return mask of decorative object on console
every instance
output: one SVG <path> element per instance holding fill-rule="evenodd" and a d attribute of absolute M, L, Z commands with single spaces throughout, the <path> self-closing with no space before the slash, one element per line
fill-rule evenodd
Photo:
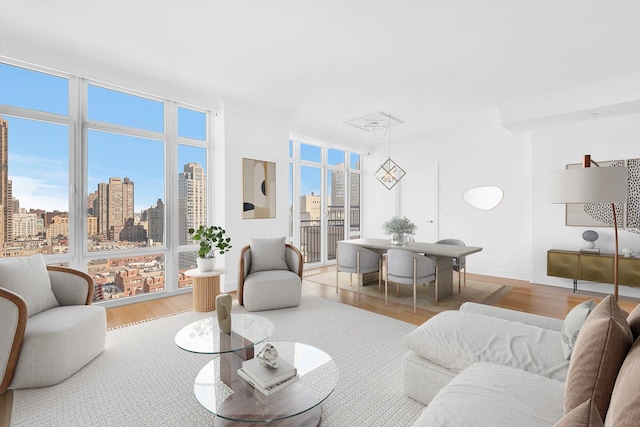
<path fill-rule="evenodd" d="M 614 294 L 616 301 L 618 297 L 618 224 L 615 203 L 626 202 L 628 194 L 628 169 L 624 167 L 601 167 L 591 159 L 590 155 L 584 155 L 582 168 L 573 168 L 553 172 L 551 183 L 551 203 L 563 203 L 567 204 L 580 203 L 610 203 L 613 217 L 615 240 L 614 265 Z M 597 167 L 591 167 L 592 163 Z"/>
<path fill-rule="evenodd" d="M 216 309 L 218 324 L 220 331 L 226 334 L 231 334 L 231 316 L 232 296 L 229 294 L 221 294 L 216 297 Z"/>
<path fill-rule="evenodd" d="M 398 246 L 402 246 L 414 240 L 411 236 L 415 235 L 417 228 L 417 226 L 406 217 L 393 216 L 390 220 L 383 223 L 384 234 L 392 236 L 391 241 L 392 244 Z"/>
<path fill-rule="evenodd" d="M 592 230 L 586 230 L 582 235 L 583 241 L 584 239 L 584 244 L 580 251 L 583 252 L 599 254 L 601 249 L 597 248 L 595 242 L 599 237 L 598 233 Z"/>
<path fill-rule="evenodd" d="M 634 254 L 634 250 L 633 249 L 625 248 L 621 250 L 623 251 L 622 252 L 626 258 L 630 258 Z"/>
<path fill-rule="evenodd" d="M 198 229 L 189 228 L 188 233 L 193 241 L 199 241 L 198 257 L 196 260 L 198 268 L 201 272 L 207 272 L 215 270 L 215 254 L 217 250 L 221 255 L 229 251 L 232 247 L 230 243 L 231 238 L 226 236 L 226 230 L 219 226 L 213 226 L 207 227 L 201 224 Z"/>

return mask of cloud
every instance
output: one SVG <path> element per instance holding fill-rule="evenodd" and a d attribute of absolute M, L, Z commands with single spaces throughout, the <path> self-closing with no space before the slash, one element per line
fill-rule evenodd
<path fill-rule="evenodd" d="M 57 210 L 69 212 L 69 192 L 67 186 L 53 184 L 51 181 L 21 176 L 10 176 L 12 184 L 13 197 L 19 200 L 21 208 L 30 209 L 43 209 L 49 211 Z"/>

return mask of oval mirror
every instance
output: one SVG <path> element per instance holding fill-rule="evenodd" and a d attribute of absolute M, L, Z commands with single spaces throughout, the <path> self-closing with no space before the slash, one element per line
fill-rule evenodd
<path fill-rule="evenodd" d="M 502 188 L 495 186 L 481 186 L 483 187 L 478 187 L 467 190 L 463 195 L 463 199 L 470 205 L 481 210 L 490 210 L 495 208 L 501 203 L 504 194 Z"/>

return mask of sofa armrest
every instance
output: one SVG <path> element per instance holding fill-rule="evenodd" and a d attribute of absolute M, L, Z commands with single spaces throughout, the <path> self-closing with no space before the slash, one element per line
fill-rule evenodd
<path fill-rule="evenodd" d="M 465 312 L 487 315 L 506 320 L 513 321 L 525 324 L 555 331 L 560 331 L 563 324 L 563 320 L 548 317 L 504 308 L 469 302 L 464 302 L 459 310 Z"/>
<path fill-rule="evenodd" d="M 0 394 L 5 393 L 13 378 L 21 349 L 26 327 L 28 315 L 28 311 L 26 301 L 19 295 L 4 288 L 0 288 L 0 325 L 3 325 L 0 329 Z"/>
<path fill-rule="evenodd" d="M 51 288 L 58 302 L 61 306 L 76 305 L 90 305 L 92 301 L 94 290 L 94 286 L 93 279 L 87 274 L 78 270 L 64 267 L 48 265 L 47 268 L 51 283 Z"/>
<path fill-rule="evenodd" d="M 243 293 L 244 285 L 245 280 L 249 274 L 251 265 L 251 255 L 250 246 L 248 245 L 241 249 L 240 256 L 240 264 L 238 273 L 237 294 L 238 301 L 240 305 L 244 305 L 243 297 Z"/>

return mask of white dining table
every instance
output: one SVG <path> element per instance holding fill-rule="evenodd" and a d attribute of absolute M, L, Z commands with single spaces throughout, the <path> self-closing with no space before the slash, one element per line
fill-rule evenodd
<path fill-rule="evenodd" d="M 433 289 L 433 297 L 439 300 L 453 293 L 453 258 L 461 258 L 482 251 L 482 247 L 453 245 L 421 242 L 414 242 L 408 243 L 403 246 L 392 245 L 390 240 L 385 239 L 365 238 L 344 240 L 338 242 L 363 247 L 374 250 L 381 253 L 386 253 L 387 250 L 394 248 L 407 250 L 431 256 L 435 259 L 437 271 L 435 285 Z M 362 276 L 357 279 L 362 281 Z"/>

